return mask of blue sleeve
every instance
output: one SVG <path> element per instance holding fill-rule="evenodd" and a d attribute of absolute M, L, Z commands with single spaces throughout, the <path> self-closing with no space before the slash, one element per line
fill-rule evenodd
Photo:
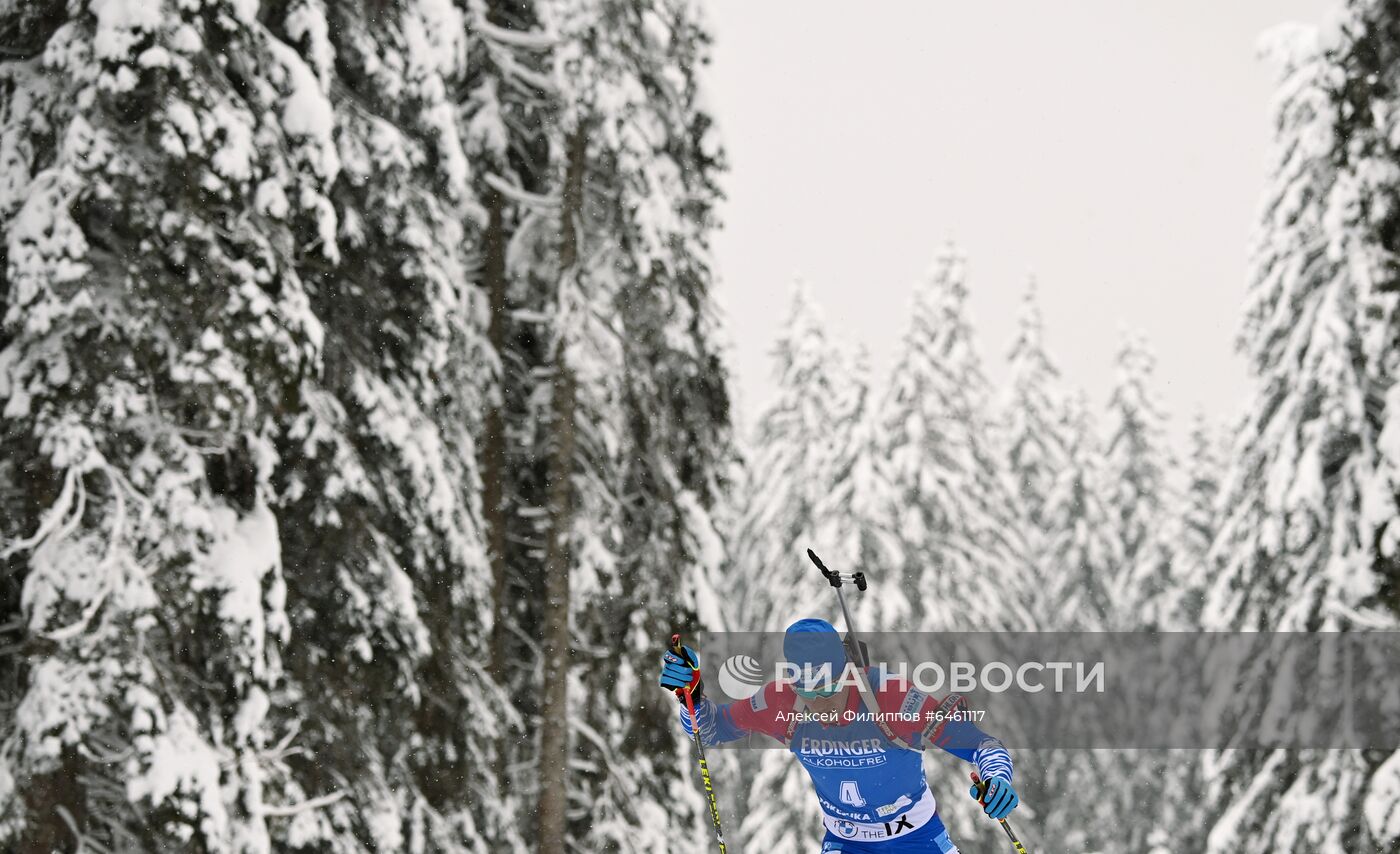
<path fill-rule="evenodd" d="M 719 706 L 707 697 L 696 703 L 696 716 L 699 720 L 702 742 L 707 746 L 733 741 L 745 736 L 746 732 L 735 723 L 731 708 L 734 704 Z M 683 703 L 680 708 L 680 716 L 682 727 L 688 736 L 693 735 L 693 730 L 688 709 Z"/>
<path fill-rule="evenodd" d="M 962 720 L 951 720 L 945 724 L 934 743 L 949 753 L 976 766 L 979 776 L 985 779 L 992 776 L 999 776 L 1011 782 L 1013 778 L 1013 766 L 1009 752 L 999 740 L 983 732 L 973 722 Z"/>

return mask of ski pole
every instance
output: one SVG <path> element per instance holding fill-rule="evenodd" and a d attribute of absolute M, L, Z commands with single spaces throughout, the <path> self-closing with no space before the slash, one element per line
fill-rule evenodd
<path fill-rule="evenodd" d="M 720 813 L 705 755 L 703 744 L 692 695 L 693 687 L 699 677 L 699 667 L 692 663 L 695 670 L 690 687 L 674 689 L 677 696 L 684 698 L 691 719 L 691 728 L 698 754 L 700 771 L 705 791 L 707 795 L 716 838 L 718 842 L 720 854 L 727 854 L 721 823 Z M 680 633 L 671 636 L 671 651 L 687 662 L 691 659 L 683 651 Z"/>
<path fill-rule="evenodd" d="M 1018 854 L 1027 854 L 1027 850 L 1019 840 L 1013 831 L 1008 821 L 1004 818 L 998 820 L 1009 838 L 1014 848 Z M 985 796 L 988 784 L 982 780 L 976 771 L 971 773 L 971 778 L 974 784 L 979 789 L 979 802 L 985 803 Z"/>
<path fill-rule="evenodd" d="M 810 547 L 807 551 L 808 557 L 826 578 L 829 584 L 835 589 L 847 627 L 852 652 L 859 666 L 869 666 L 868 658 L 859 640 L 844 599 L 842 588 L 843 579 L 855 584 L 858 590 L 864 592 L 867 588 L 867 582 L 863 573 L 857 572 L 844 578 L 840 573 L 828 569 L 816 553 Z"/>

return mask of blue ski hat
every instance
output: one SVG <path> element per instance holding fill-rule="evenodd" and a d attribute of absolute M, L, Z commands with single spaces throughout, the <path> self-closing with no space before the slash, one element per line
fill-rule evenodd
<path fill-rule="evenodd" d="M 845 649 L 840 636 L 834 626 L 825 620 L 809 618 L 797 621 L 786 629 L 783 646 L 785 659 L 800 668 L 801 674 L 797 687 L 804 690 L 814 690 L 839 679 L 847 662 Z"/>

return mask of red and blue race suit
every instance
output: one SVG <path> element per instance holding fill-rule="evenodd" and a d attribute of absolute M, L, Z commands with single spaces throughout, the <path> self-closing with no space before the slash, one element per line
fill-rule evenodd
<path fill-rule="evenodd" d="M 937 814 L 937 805 L 923 772 L 921 751 L 932 744 L 974 765 L 982 777 L 1000 776 L 1011 782 L 1013 771 L 1010 755 L 1002 744 L 978 728 L 959 696 L 940 700 L 917 690 L 901 679 L 883 679 L 872 669 L 869 680 L 883 725 L 870 713 L 857 690 L 848 688 L 844 708 L 820 721 L 803 712 L 797 696 L 789 686 L 770 682 L 750 699 L 719 706 L 706 697 L 697 708 L 703 739 L 708 745 L 733 741 L 753 732 L 768 735 L 786 744 L 808 772 L 819 800 L 827 832 L 822 852 L 957 852 Z M 689 724 L 687 712 L 681 710 L 682 724 Z M 905 748 L 889 738 L 890 734 L 907 744 Z"/>

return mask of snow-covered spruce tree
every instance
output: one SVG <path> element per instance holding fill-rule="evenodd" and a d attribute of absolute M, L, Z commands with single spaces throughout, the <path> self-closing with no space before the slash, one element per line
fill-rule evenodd
<path fill-rule="evenodd" d="M 322 161 L 324 138 L 288 134 L 282 122 L 308 68 L 260 38 L 247 7 L 211 3 L 207 10 L 116 7 L 102 17 L 76 6 L 34 58 L 5 63 L 4 169 L 5 349 L 0 354 L 3 456 L 25 470 L 17 511 L 2 518 L 6 573 L 22 585 L 21 699 L 4 731 L 4 763 L 13 769 L 16 799 L 5 798 L 5 846 L 20 851 L 63 850 L 81 840 L 114 850 L 270 848 L 267 808 L 288 805 L 288 767 L 276 747 L 289 721 L 269 721 L 269 706 L 284 684 L 280 645 L 289 637 L 273 473 L 282 410 L 319 359 L 323 331 L 287 249 L 297 242 L 290 219 L 250 214 L 245 200 L 263 180 L 295 199 L 324 205 L 324 178 L 301 164 Z M 231 80 L 252 84 L 241 94 Z"/>
<path fill-rule="evenodd" d="M 1400 170 L 1394 148 L 1400 36 L 1392 3 L 1354 2 L 1333 21 L 1324 40 L 1313 28 L 1272 30 L 1264 45 L 1281 64 L 1270 180 L 1262 207 L 1241 341 L 1257 386 L 1223 485 L 1225 515 L 1213 549 L 1221 569 L 1207 592 L 1204 621 L 1208 628 L 1351 631 L 1396 628 L 1396 461 L 1393 438 L 1396 406 L 1395 229 L 1400 210 Z M 1384 751 L 1276 750 L 1212 754 L 1209 802 L 1219 807 L 1207 841 L 1210 852 L 1261 846 L 1281 852 L 1391 850 L 1400 842 L 1400 760 Z M 1246 721 L 1260 710 L 1257 706 L 1240 710 Z"/>
<path fill-rule="evenodd" d="M 1026 630 L 1035 626 L 1026 604 L 1033 583 L 1014 524 L 1017 504 L 1007 485 L 1002 449 L 996 446 L 988 404 L 988 385 L 975 352 L 972 331 L 965 309 L 964 257 L 949 244 L 940 253 L 927 279 L 916 288 L 909 331 L 893 373 L 882 419 L 884 452 L 889 461 L 897 507 L 903 582 L 914 598 L 915 628 L 926 631 L 985 630 Z"/>
<path fill-rule="evenodd" d="M 559 113 L 550 138 L 559 189 L 557 209 L 521 226 L 520 256 L 543 289 L 541 332 L 546 338 L 534 403 L 533 439 L 545 469 L 542 505 L 545 601 L 540 608 L 545 689 L 538 708 L 541 736 L 538 847 L 563 851 L 566 838 L 582 850 L 662 850 L 682 839 L 704 839 L 684 742 L 674 725 L 675 703 L 650 683 L 657 653 L 674 626 L 694 625 L 697 581 L 716 574 L 723 553 L 711 518 L 730 453 L 724 375 L 714 348 L 708 247 L 718 154 L 695 80 L 708 48 L 694 7 L 686 3 L 637 4 L 602 0 L 544 4 L 545 29 L 556 39 L 551 78 Z M 660 800 L 636 797 L 639 792 L 665 793 Z"/>
<path fill-rule="evenodd" d="M 1118 547 L 1103 500 L 1103 463 L 1096 430 L 1082 393 L 1064 397 L 1059 387 L 1059 375 L 1043 348 L 1041 319 L 1032 282 L 1023 300 L 1017 336 L 1011 353 L 1010 380 L 1002 410 L 1012 475 L 1019 489 L 1020 525 L 1027 543 L 1027 554 L 1036 567 L 1037 592 L 1033 601 L 1042 629 L 1063 631 L 1103 629 L 1111 610 L 1110 580 L 1118 569 Z M 1027 769 L 1021 776 L 1026 802 L 1035 804 L 1043 838 L 1060 840 L 1067 850 L 1088 850 L 1099 837 L 1095 830 L 1106 813 L 1064 793 L 1097 780 L 1107 755 L 1097 752 L 1044 749 L 1018 752 L 1018 766 Z"/>
<path fill-rule="evenodd" d="M 1104 631 L 1113 615 L 1112 581 L 1122 564 L 1121 548 L 1105 498 L 1105 466 L 1096 425 L 1082 391 L 1066 398 L 1059 433 L 1065 440 L 1065 463 L 1050 491 L 1045 507 L 1047 563 L 1052 569 L 1045 582 L 1037 610 L 1049 621 L 1045 627 L 1060 631 Z"/>
<path fill-rule="evenodd" d="M 1155 360 L 1142 333 L 1125 333 L 1117 359 L 1117 377 L 1108 408 L 1110 420 L 1106 451 L 1105 497 L 1119 562 L 1108 575 L 1107 630 L 1159 630 L 1166 627 L 1174 600 L 1172 561 L 1180 508 L 1168 476 L 1174 463 L 1166 440 L 1165 418 L 1153 388 Z M 1153 816 L 1133 810 L 1136 804 L 1152 799 L 1160 785 L 1164 754 L 1152 754 L 1146 762 L 1136 752 L 1095 750 L 1073 760 L 1080 786 L 1092 785 L 1094 779 L 1113 779 L 1121 781 L 1109 796 L 1081 807 L 1088 843 L 1100 848 L 1144 851 Z"/>
<path fill-rule="evenodd" d="M 974 348 L 973 333 L 966 312 L 965 259 L 953 245 L 943 247 L 926 279 L 916 287 L 908 332 L 893 373 L 881 416 L 881 434 L 897 508 L 893 519 L 899 533 L 898 554 L 902 564 L 890 583 L 902 583 L 912 603 L 911 628 L 941 632 L 1029 630 L 1037 625 L 1028 605 L 1034 582 L 1017 527 L 1018 508 L 1007 474 L 1005 450 L 998 441 L 989 404 L 989 386 Z M 955 782 L 936 791 L 952 829 L 969 847 L 994 844 L 997 828 L 979 817 L 975 804 Z M 960 781 L 966 773 L 961 762 L 937 750 L 929 754 L 934 780 Z"/>
<path fill-rule="evenodd" d="M 1055 569 L 1043 561 L 1048 532 L 1047 507 L 1051 492 L 1066 464 L 1065 438 L 1060 435 L 1063 404 L 1059 387 L 1060 374 L 1044 348 L 1042 319 L 1037 297 L 1035 279 L 1028 282 L 1021 304 L 1016 335 L 1009 354 L 1008 383 L 1001 406 L 1002 428 L 1008 453 L 1010 477 L 1015 488 L 1027 552 L 1036 564 L 1038 584 L 1048 578 Z"/>
<path fill-rule="evenodd" d="M 853 389 L 849 353 L 829 335 L 826 320 L 803 282 L 793 286 L 790 308 L 772 351 L 776 393 L 760 414 L 748 454 L 750 488 L 742 498 L 740 526 L 734 536 L 735 550 L 730 584 L 737 593 L 730 628 L 749 631 L 780 631 L 800 616 L 836 617 L 834 597 L 812 580 L 819 578 L 804 549 L 817 546 L 819 507 L 828 506 L 836 474 L 838 449 L 845 447 L 859 400 Z"/>
<path fill-rule="evenodd" d="M 156 93 L 144 76 L 170 80 L 174 105 L 222 95 L 193 73 L 189 61 L 141 29 L 158 29 L 159 21 L 98 20 L 84 15 L 53 34 L 46 57 L 7 66 L 6 140 L 20 137 L 7 160 L 6 348 L 0 360 L 7 452 L 33 469 L 19 514 L 5 519 L 9 570 L 23 580 L 24 694 L 5 746 L 21 782 L 14 845 L 40 850 L 73 844 L 65 818 L 101 844 L 120 845 L 202 834 L 226 845 L 233 831 L 266 835 L 265 825 L 232 831 L 228 826 L 266 771 L 257 762 L 238 768 L 231 804 L 218 792 L 220 752 L 255 754 L 268 693 L 280 676 L 273 643 L 285 634 L 285 616 L 264 594 L 283 597 L 276 524 L 268 508 L 269 414 L 315 352 L 320 332 L 294 273 L 283 274 L 278 303 L 258 285 L 279 275 L 266 234 L 236 231 L 226 252 L 213 233 L 239 216 L 218 166 L 202 162 L 193 171 L 210 184 L 211 205 L 199 211 L 177 195 L 162 211 L 135 206 L 188 158 L 172 158 L 152 127 L 138 127 L 139 142 L 120 144 L 132 110 L 139 117 Z M 216 151 L 227 170 L 246 169 L 253 117 L 229 110 L 223 117 L 245 137 Z M 267 327 L 228 341 L 209 320 L 242 311 L 270 315 Z M 156 809 L 187 805 L 189 817 L 160 817 L 139 841 L 138 799 Z M 202 690 L 167 696 L 162 681 L 178 674 L 224 688 L 212 697 Z M 148 315 L 152 304 L 189 284 L 184 312 Z M 252 471 L 221 489 L 209 482 L 232 456 Z M 229 720 L 246 708 L 245 725 L 216 740 L 209 733 L 211 720 Z M 165 56 L 145 67 L 125 48 L 143 40 Z M 153 365 L 168 385 L 162 396 L 144 374 Z M 198 632 L 203 649 L 193 649 L 185 634 Z M 172 750 L 187 761 L 164 768 Z M 222 644 L 213 635 L 222 622 L 228 627 Z M 79 776 L 96 772 L 90 792 Z M 148 637 L 159 652 L 143 654 Z M 139 738 L 144 748 L 121 754 Z"/>
<path fill-rule="evenodd" d="M 7 570 L 23 584 L 22 702 L 5 728 L 4 755 L 23 781 L 0 830 L 22 851 L 71 846 L 73 834 L 107 850 L 366 850 L 399 847 L 465 850 L 511 841 L 513 821 L 479 793 L 492 790 L 483 734 L 505 711 L 480 670 L 483 575 L 472 442 L 482 352 L 463 251 L 477 216 L 448 93 L 463 71 L 464 26 L 450 7 L 406 2 L 367 18 L 360 6 L 296 2 L 264 10 L 224 3 L 73 7 L 37 58 L 5 64 L 4 217 L 7 235 L 0 387 L 7 422 L 5 455 L 33 473 L 5 525 Z"/>
<path fill-rule="evenodd" d="M 1116 378 L 1110 401 L 1105 475 L 1106 501 L 1119 544 L 1120 564 L 1109 579 L 1112 602 L 1107 629 L 1158 628 L 1164 601 L 1170 596 L 1170 553 L 1174 538 L 1170 530 L 1176 509 L 1168 476 L 1173 462 L 1165 431 L 1166 418 L 1153 389 L 1155 359 L 1142 333 L 1125 332 L 1116 360 Z"/>
<path fill-rule="evenodd" d="M 480 240 L 480 285 L 486 304 L 487 335 L 496 363 L 487 387 L 479 450 L 482 481 L 482 508 L 492 572 L 492 612 L 489 666 L 495 679 L 503 685 L 520 676 L 509 664 L 527 652 L 511 642 L 523 624 L 517 606 L 530 596 L 530 567 L 538 563 L 538 555 L 516 544 L 539 538 L 538 521 L 517 511 L 533 506 L 531 450 L 522 426 L 530 422 L 530 393 L 539 384 L 531 371 L 543 360 L 538 316 L 543 298 L 523 273 L 530 261 L 518 251 L 530 235 L 521 228 L 557 202 L 556 175 L 551 166 L 549 130 L 558 109 L 550 74 L 555 38 L 543 29 L 538 4 L 525 0 L 483 0 L 467 4 L 468 72 L 462 109 L 473 190 L 486 214 Z"/>
<path fill-rule="evenodd" d="M 818 616 L 841 623 L 836 601 L 804 553 L 808 546 L 817 550 L 834 568 L 865 571 L 882 595 L 857 598 L 851 602 L 863 630 L 892 629 L 903 625 L 909 614 L 898 571 L 897 544 L 888 529 L 893 497 L 873 433 L 876 427 L 864 357 L 851 353 L 829 333 L 828 325 L 804 284 L 795 285 L 791 307 L 774 349 L 775 397 L 762 412 L 750 454 L 749 477 L 736 544 L 731 583 L 742 603 L 732 627 L 778 632 L 799 617 Z M 738 836 L 753 850 L 797 853 L 820 847 L 821 814 L 806 773 L 785 749 L 742 753 L 741 767 L 750 795 Z"/>
<path fill-rule="evenodd" d="M 881 413 L 872 384 L 867 352 L 860 348 L 854 355 L 849 370 L 834 373 L 840 385 L 836 400 L 836 412 L 830 435 L 833 453 L 828 488 L 815 509 L 816 541 L 818 548 L 847 571 L 863 571 L 880 595 L 856 597 L 850 605 L 855 619 L 864 632 L 907 630 L 914 614 L 900 575 L 903 564 L 898 533 L 894 525 L 895 490 L 888 464 L 881 451 L 885 443 L 880 439 Z M 808 579 L 821 580 L 808 569 Z"/>
<path fill-rule="evenodd" d="M 543 404 L 550 389 L 554 340 L 545 325 L 558 290 L 564 239 L 577 257 L 575 218 L 560 217 L 564 168 L 556 145 L 560 100 L 552 75 L 558 43 L 540 3 L 484 0 L 467 4 L 468 74 L 458 93 L 473 192 L 483 209 L 478 282 L 485 306 L 486 335 L 494 358 L 483 398 L 479 454 L 487 554 L 491 567 L 490 639 L 485 664 L 525 720 L 531 739 L 501 732 L 493 758 L 499 782 L 506 787 L 489 800 L 515 803 L 533 811 L 540 795 L 538 775 L 507 773 L 508 768 L 533 767 L 539 762 L 542 690 L 541 633 L 546 592 L 545 550 L 548 534 L 549 479 L 551 460 L 544 429 L 549 419 Z M 523 820 L 519 831 L 531 842 L 538 833 L 535 820 Z M 553 700 L 566 691 L 565 677 L 555 671 Z M 567 636 L 564 623 L 555 622 L 552 644 Z M 568 602 L 567 590 L 555 591 L 556 601 Z M 580 204 L 576 192 L 568 199 L 576 211 Z M 567 665 L 556 655 L 552 667 Z"/>
<path fill-rule="evenodd" d="M 1224 487 L 1226 512 L 1213 551 L 1223 570 L 1208 589 L 1203 622 L 1209 629 L 1317 628 L 1320 615 L 1315 591 L 1304 600 L 1301 594 L 1320 581 L 1328 551 L 1326 516 L 1316 517 L 1318 506 L 1350 509 L 1349 503 L 1320 495 L 1321 447 L 1352 452 L 1359 416 L 1354 403 L 1362 397 L 1346 351 L 1355 347 L 1352 337 L 1352 283 L 1343 275 L 1344 261 L 1328 252 L 1328 198 L 1338 181 L 1337 130 L 1346 78 L 1336 54 L 1324 50 L 1315 28 L 1278 28 L 1260 44 L 1282 68 L 1275 104 L 1270 183 L 1263 203 L 1240 347 L 1249 357 L 1257 389 L 1240 432 Z M 1220 852 L 1279 833 L 1279 803 L 1301 790 L 1301 757 L 1279 749 L 1265 754 L 1230 750 L 1207 755 L 1209 796 L 1214 805 L 1208 850 Z M 1342 850 L 1354 834 L 1334 824 L 1330 850 Z M 1279 620 L 1281 610 L 1295 603 L 1303 605 L 1300 615 Z M 1312 459 L 1300 460 L 1299 439 L 1308 439 Z M 1306 561 L 1299 552 L 1318 539 Z M 1302 427 L 1314 423 L 1311 437 Z M 1290 818 L 1290 834 L 1299 835 Z"/>
<path fill-rule="evenodd" d="M 1163 631 L 1199 631 L 1203 594 L 1213 574 L 1209 552 L 1220 516 L 1219 495 L 1224 469 L 1226 433 L 1197 413 L 1189 437 L 1186 492 L 1179 519 L 1175 522 L 1176 541 L 1171 553 L 1169 595 L 1163 599 L 1158 628 Z M 1139 752 L 1132 767 L 1142 796 L 1138 803 L 1154 803 L 1156 808 L 1136 811 L 1132 824 L 1140 829 L 1142 844 L 1155 854 L 1179 850 L 1202 850 L 1209 810 L 1205 793 L 1205 762 L 1201 750 L 1176 749 L 1164 751 Z M 1176 692 L 1164 685 L 1162 702 L 1172 702 Z"/>
<path fill-rule="evenodd" d="M 1064 402 L 1060 373 L 1045 349 L 1043 322 L 1037 297 L 1036 280 L 1032 277 L 1027 283 L 1018 314 L 1016 332 L 1009 354 L 1008 382 L 1001 395 L 999 412 L 1017 513 L 1016 518 L 1034 578 L 1032 605 L 1041 629 L 1060 630 L 1071 628 L 1081 605 L 1079 597 L 1095 588 L 1078 573 L 1083 556 L 1074 552 L 1087 538 L 1072 516 L 1098 506 L 1077 492 L 1079 484 L 1070 472 L 1070 453 L 1078 437 L 1066 433 L 1079 425 L 1064 423 Z M 1050 822 L 1074 807 L 1054 804 L 1062 787 L 1046 785 L 1061 755 L 1052 750 L 1017 751 L 1018 786 L 1027 803 L 1037 805 L 1037 815 Z"/>
<path fill-rule="evenodd" d="M 1036 601 L 1036 613 L 1042 616 L 1042 629 L 1057 631 L 1103 631 L 1108 624 L 1112 610 L 1111 580 L 1121 565 L 1120 546 L 1105 499 L 1104 462 L 1097 427 L 1084 393 L 1076 392 L 1065 396 L 1057 432 L 1064 439 L 1064 464 L 1051 487 L 1045 505 L 1045 565 L 1049 570 Z M 1041 837 L 1059 841 L 1065 851 L 1103 850 L 1107 832 L 1117 825 L 1116 804 L 1106 798 L 1084 799 L 1073 794 L 1096 784 L 1114 761 L 1110 751 L 1045 749 L 1018 753 L 1018 765 L 1029 769 L 1023 776 L 1027 802 L 1036 804 Z"/>
<path fill-rule="evenodd" d="M 1079 550 L 1091 546 L 1098 532 L 1078 529 L 1076 515 L 1096 508 L 1096 498 L 1085 496 L 1070 465 L 1090 461 L 1070 458 L 1070 450 L 1077 450 L 1080 436 L 1066 433 L 1080 425 L 1064 423 L 1065 405 L 1058 371 L 1044 348 L 1042 319 L 1034 279 L 1029 279 L 1020 307 L 1016 335 L 1009 354 L 1009 377 L 1001 404 L 1002 431 L 1008 456 L 1008 470 L 1015 492 L 1018 525 L 1033 573 L 1035 593 L 1029 601 L 1042 629 L 1062 630 L 1070 627 L 1082 605 L 1078 598 L 1093 590 L 1097 579 L 1082 574 L 1084 555 Z M 1019 781 L 1024 798 L 1046 810 L 1042 815 L 1063 811 L 1052 805 L 1060 790 L 1047 784 L 1050 767 L 1060 758 L 1053 750 L 1017 751 L 1018 767 L 1026 769 Z"/>
<path fill-rule="evenodd" d="M 1323 48 L 1314 29 L 1273 30 L 1268 46 L 1285 65 L 1276 111 L 1272 182 L 1266 194 L 1240 344 L 1256 378 L 1255 400 L 1236 445 L 1225 488 L 1228 508 L 1219 543 L 1227 571 L 1212 588 L 1208 618 L 1213 625 L 1303 630 L 1389 624 L 1389 609 L 1377 598 L 1386 565 L 1370 550 L 1383 546 L 1390 499 L 1388 453 L 1378 440 L 1388 424 L 1385 395 L 1393 382 L 1386 372 L 1390 330 L 1388 282 L 1378 266 L 1389 257 L 1380 232 L 1390 213 L 1391 190 L 1381 179 L 1395 169 L 1375 137 L 1386 129 L 1380 109 L 1388 104 L 1363 75 L 1394 73 L 1391 67 L 1369 68 L 1395 51 L 1383 26 L 1369 24 L 1370 4 L 1354 4 L 1333 35 L 1338 44 Z"/>
<path fill-rule="evenodd" d="M 452 97 L 465 78 L 468 34 L 462 13 L 434 2 L 405 2 L 381 11 L 353 4 L 290 3 L 281 19 L 265 14 L 267 30 L 305 56 L 318 88 L 331 97 L 339 171 L 330 193 L 333 232 L 302 244 L 300 259 L 315 280 L 311 305 L 327 331 L 321 375 L 303 389 L 302 404 L 279 448 L 286 463 L 278 478 L 287 512 L 297 523 L 282 545 L 294 604 L 289 609 L 296 643 L 286 659 L 297 680 L 293 701 L 309 712 L 299 735 L 312 750 L 295 769 L 322 788 L 341 788 L 351 796 L 316 815 L 293 820 L 288 846 L 419 847 L 447 851 L 519 844 L 514 802 L 500 799 L 490 758 L 494 731 L 513 716 L 483 667 L 489 655 L 481 613 L 490 600 L 475 444 L 491 357 L 482 333 L 484 300 L 472 285 L 475 246 L 485 217 L 473 194 L 463 138 Z"/>
<path fill-rule="evenodd" d="M 1177 536 L 1171 558 L 1171 596 L 1164 609 L 1160 628 L 1172 631 L 1191 631 L 1200 629 L 1204 595 L 1213 575 L 1209 554 L 1219 526 L 1221 485 L 1225 474 L 1229 440 L 1226 431 L 1198 413 L 1194 419 L 1188 439 L 1188 455 L 1185 490 L 1180 519 L 1176 526 Z"/>

